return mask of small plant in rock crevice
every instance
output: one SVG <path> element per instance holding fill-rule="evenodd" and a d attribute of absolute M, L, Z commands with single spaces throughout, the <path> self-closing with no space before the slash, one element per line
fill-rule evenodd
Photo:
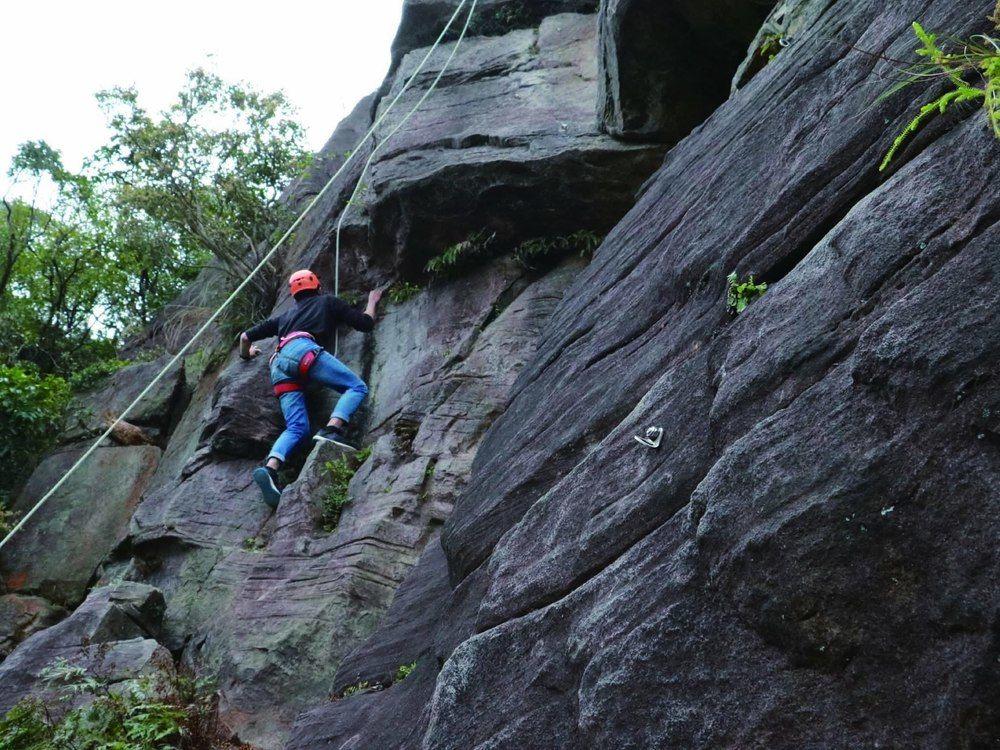
<path fill-rule="evenodd" d="M 921 45 L 916 52 L 924 60 L 904 72 L 904 80 L 882 95 L 882 100 L 915 83 L 938 78 L 947 80 L 950 85 L 949 90 L 924 106 L 897 137 L 880 165 L 880 171 L 884 171 L 912 137 L 924 127 L 932 118 L 964 103 L 981 102 L 996 137 L 1000 140 L 1000 40 L 984 34 L 973 37 L 966 41 L 955 39 L 946 44 L 939 43 L 939 35 L 928 32 L 916 21 L 912 26 Z"/>
<path fill-rule="evenodd" d="M 727 278 L 727 307 L 731 314 L 737 315 L 741 313 L 752 303 L 764 295 L 769 287 L 766 283 L 755 283 L 753 274 L 748 275 L 745 280 L 740 281 L 737 273 L 733 272 Z"/>
<path fill-rule="evenodd" d="M 464 241 L 449 247 L 438 256 L 430 260 L 425 267 L 425 271 L 435 277 L 445 277 L 452 276 L 472 266 L 478 261 L 491 257 L 496 241 L 496 233 L 491 233 L 486 230 L 481 230 L 472 234 Z"/>
<path fill-rule="evenodd" d="M 356 453 L 342 456 L 336 459 L 328 461 L 323 465 L 329 484 L 323 497 L 322 502 L 320 523 L 323 530 L 329 533 L 335 530 L 339 523 L 343 510 L 350 502 L 348 492 L 349 483 L 359 468 L 370 456 L 373 449 L 369 446 Z"/>
<path fill-rule="evenodd" d="M 757 51 L 757 56 L 760 62 L 765 65 L 773 61 L 782 50 L 784 43 L 784 37 L 780 34 L 774 33 L 770 33 L 763 36 Z"/>
<path fill-rule="evenodd" d="M 361 304 L 365 298 L 363 294 L 357 291 L 348 291 L 340 293 L 340 299 L 341 299 L 348 304 L 355 307 Z"/>
<path fill-rule="evenodd" d="M 580 230 L 566 235 L 534 238 L 521 243 L 508 253 L 524 270 L 536 272 L 544 270 L 558 260 L 574 253 L 582 258 L 589 258 L 603 241 L 604 237 L 590 230 Z M 504 254 L 499 247 L 496 234 L 481 230 L 474 233 L 466 240 L 451 246 L 426 264 L 425 271 L 433 277 L 444 278 L 453 278 L 486 261 Z"/>
<path fill-rule="evenodd" d="M 255 553 L 263 552 L 266 548 L 266 543 L 258 537 L 246 537 L 243 541 L 242 547 L 244 551 Z"/>
<path fill-rule="evenodd" d="M 408 282 L 399 282 L 390 287 L 386 294 L 391 302 L 395 304 L 401 304 L 406 302 L 413 298 L 421 291 L 421 287 L 416 284 Z"/>
<path fill-rule="evenodd" d="M 528 240 L 517 247 L 513 254 L 514 259 L 527 270 L 538 270 L 546 264 L 572 253 L 582 258 L 590 258 L 603 241 L 603 237 L 595 232 L 587 230 L 580 230 L 569 235 Z"/>
<path fill-rule="evenodd" d="M 393 680 L 395 684 L 404 680 L 414 672 L 418 663 L 414 660 L 412 663 L 400 665 L 395 674 Z"/>
<path fill-rule="evenodd" d="M 348 698 L 366 691 L 377 689 L 381 689 L 381 686 L 371 684 L 365 679 L 346 688 L 338 695 L 331 697 L 334 701 Z"/>

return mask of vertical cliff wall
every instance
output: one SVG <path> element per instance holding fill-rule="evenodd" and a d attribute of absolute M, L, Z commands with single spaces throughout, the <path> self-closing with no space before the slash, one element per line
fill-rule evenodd
<path fill-rule="evenodd" d="M 345 210 L 342 271 L 348 293 L 393 279 L 421 285 L 387 306 L 372 337 L 345 336 L 340 354 L 373 388 L 356 433 L 373 450 L 349 484 L 349 503 L 335 529 L 321 518 L 333 454 L 317 448 L 292 467 L 282 506 L 272 515 L 248 478 L 282 426 L 262 362 L 242 363 L 220 337 L 189 359 L 138 419 L 150 445 L 106 447 L 1 558 L 0 709 L 46 689 L 37 675 L 55 655 L 113 670 L 122 680 L 182 663 L 219 680 L 221 718 L 241 739 L 261 748 L 338 748 L 983 747 L 998 732 L 994 509 L 998 479 L 997 329 L 998 145 L 979 110 L 970 107 L 933 121 L 884 175 L 876 170 L 883 153 L 936 83 L 914 87 L 876 104 L 912 51 L 911 21 L 962 37 L 986 31 L 993 2 L 800 0 L 769 9 L 735 2 L 489 1 L 435 95 L 362 177 L 356 161 L 300 229 L 282 261 L 284 271 L 308 265 L 330 279 L 334 225 Z M 388 80 L 337 128 L 312 170 L 285 193 L 293 206 L 315 195 L 401 85 L 456 5 L 454 1 L 407 0 Z M 19 507 L 37 497 L 155 363 L 119 372 L 104 388 L 80 397 L 79 419 L 30 482 Z M 569 252 L 529 264 L 510 252 L 526 239 L 557 239 L 581 231 L 607 236 L 592 260 Z M 494 238 L 485 257 L 454 275 L 431 279 L 422 270 L 429 259 L 475 236 Z M 768 294 L 735 318 L 725 310 L 726 277 L 733 270 L 769 282 Z M 150 344 L 181 337 L 215 282 L 207 278 L 183 297 L 184 313 L 150 331 Z M 445 46 L 400 106 L 417 101 L 452 51 Z M 633 440 L 652 425 L 665 429 L 656 451 Z M 783 45 L 761 59 L 761 45 L 780 36 Z M 316 394 L 317 418 L 330 406 Z M 360 179 L 360 201 L 346 205 Z"/>

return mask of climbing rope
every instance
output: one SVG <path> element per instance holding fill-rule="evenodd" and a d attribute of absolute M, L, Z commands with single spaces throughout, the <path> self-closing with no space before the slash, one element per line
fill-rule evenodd
<path fill-rule="evenodd" d="M 344 162 L 273 246 L 229 296 L 153 379 L 63 475 L 19 521 L 0 542 L 0 551 L 14 537 L 112 433 L 115 429 L 152 390 L 161 379 L 180 361 L 193 345 L 214 323 L 265 266 L 301 224 L 312 209 L 318 204 L 368 140 L 373 137 L 379 127 L 422 72 L 434 53 L 442 43 L 469 0 L 461 0 L 447 24 L 407 81 L 383 112 L 376 119 L 355 148 L 349 153 Z M 466 35 L 478 0 L 473 0 L 460 36 L 445 65 L 434 80 L 433 84 L 415 106 L 374 150 L 366 163 L 351 198 L 352 202 L 357 194 L 366 170 L 381 146 L 390 139 L 429 97 L 453 59 Z M 350 207 L 350 201 L 342 213 L 341 219 L 337 226 L 337 245 L 335 261 L 335 294 L 339 292 L 339 260 L 340 230 L 344 215 Z"/>
<path fill-rule="evenodd" d="M 369 168 L 384 145 L 406 124 L 425 102 L 434 91 L 449 68 L 466 36 L 479 0 L 473 0 L 463 28 L 451 53 L 428 89 L 412 109 L 397 124 L 382 141 L 377 143 L 366 161 L 353 191 L 346 205 L 339 218 L 336 226 L 334 295 L 339 297 L 339 275 L 341 244 L 341 232 L 343 224 L 362 187 Z M 339 331 L 335 335 L 334 355 L 339 354 Z M 405 91 L 405 86 L 400 95 Z"/>

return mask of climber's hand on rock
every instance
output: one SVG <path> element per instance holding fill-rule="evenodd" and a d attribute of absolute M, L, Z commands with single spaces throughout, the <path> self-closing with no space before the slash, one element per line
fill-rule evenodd
<path fill-rule="evenodd" d="M 245 360 L 253 359 L 261 354 L 261 349 L 250 341 L 250 340 L 246 333 L 240 335 L 239 344 L 239 353 L 241 358 Z"/>
<path fill-rule="evenodd" d="M 384 289 L 378 288 L 369 292 L 368 299 L 368 304 L 373 307 L 378 305 L 384 293 Z"/>

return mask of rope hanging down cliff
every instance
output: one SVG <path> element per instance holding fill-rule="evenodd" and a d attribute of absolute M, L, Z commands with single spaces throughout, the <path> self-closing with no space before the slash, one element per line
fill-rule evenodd
<path fill-rule="evenodd" d="M 344 220 L 356 200 L 359 193 L 363 186 L 367 171 L 382 148 L 409 120 L 424 103 L 435 89 L 452 63 L 467 32 L 479 0 L 473 0 L 469 13 L 459 37 L 448 58 L 427 90 L 417 103 L 381 141 L 376 143 L 364 165 L 350 197 L 338 220 L 336 227 L 334 275 L 334 295 L 339 297 L 339 280 L 341 241 L 341 232 Z M 339 331 L 335 336 L 334 356 L 339 354 Z M 413 80 L 412 75 L 407 84 Z M 418 68 L 414 75 L 420 72 Z M 400 95 L 405 91 L 405 86 Z"/>
<path fill-rule="evenodd" d="M 412 74 L 384 111 L 378 116 L 358 144 L 348 155 L 344 162 L 273 246 L 248 275 L 153 379 L 63 475 L 19 521 L 0 542 L 0 551 L 9 542 L 93 453 L 168 372 L 177 365 L 198 339 L 207 331 L 284 244 L 347 168 L 363 145 L 375 135 L 376 131 L 423 71 L 433 54 L 440 46 L 470 0 L 461 0 L 445 27 Z M 467 33 L 479 0 L 472 0 L 463 28 L 445 64 L 421 99 L 374 149 L 365 164 L 350 200 L 355 199 L 365 173 L 381 147 L 398 132 L 423 104 L 435 89 L 453 60 Z M 335 293 L 339 293 L 340 232 L 344 215 L 350 207 L 350 201 L 342 212 L 337 227 L 335 266 Z"/>

